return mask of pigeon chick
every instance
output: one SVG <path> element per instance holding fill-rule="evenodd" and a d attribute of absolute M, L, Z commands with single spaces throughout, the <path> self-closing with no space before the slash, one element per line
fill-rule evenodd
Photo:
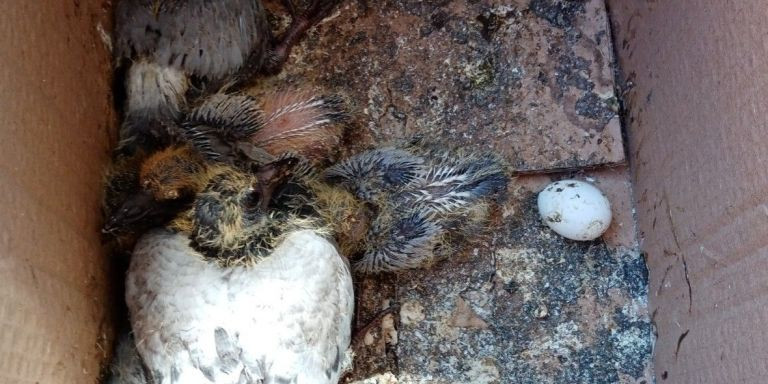
<path fill-rule="evenodd" d="M 289 56 L 290 49 L 313 24 L 321 20 L 336 4 L 339 0 L 314 0 L 306 12 L 295 16 L 291 26 L 279 42 L 274 41 L 262 2 L 258 0 L 120 0 L 115 9 L 115 55 L 119 63 L 131 62 L 125 73 L 126 115 L 120 133 L 122 150 L 130 152 L 138 146 L 150 150 L 166 145 L 175 132 L 175 122 L 187 108 L 186 94 L 195 88 L 191 84 L 199 82 L 207 89 L 217 90 L 225 84 L 243 82 L 256 72 L 276 72 Z"/>
<path fill-rule="evenodd" d="M 162 163 L 168 159 L 174 159 L 176 167 L 191 167 L 199 165 L 196 170 L 203 170 L 203 158 L 195 152 L 184 147 L 173 146 L 147 156 L 142 150 L 132 155 L 121 155 L 111 164 L 105 175 L 103 199 L 102 204 L 106 220 L 101 232 L 113 235 L 118 249 L 133 249 L 133 245 L 138 236 L 145 231 L 158 226 L 162 226 L 188 207 L 194 197 L 192 192 L 170 198 L 162 190 L 154 192 L 147 188 L 142 188 L 140 180 L 154 177 L 151 172 L 155 163 Z M 175 171 L 167 175 L 165 180 L 174 180 L 179 171 Z M 185 156 L 173 156 L 178 153 Z"/>
<path fill-rule="evenodd" d="M 349 256 L 362 251 L 363 257 L 354 264 L 356 270 L 364 272 L 392 271 L 427 266 L 443 255 L 451 253 L 463 236 L 485 228 L 491 199 L 505 189 L 508 181 L 500 161 L 494 155 L 479 155 L 467 151 L 441 149 L 417 139 L 369 151 L 345 160 L 327 170 L 322 178 L 312 177 L 297 181 L 294 185 L 310 194 L 307 198 L 319 216 L 336 225 L 333 231 L 344 254 Z M 247 161 L 259 162 L 261 149 L 268 148 L 272 155 L 289 153 L 304 157 L 326 158 L 338 146 L 340 133 L 331 122 L 343 120 L 345 115 L 337 98 L 307 98 L 290 95 L 267 99 L 275 101 L 261 108 L 248 96 L 216 95 L 199 107 L 182 129 L 189 142 L 209 159 L 218 161 L 240 150 Z M 268 118 L 254 119 L 262 110 L 282 112 L 267 114 Z M 360 241 L 359 231 L 368 231 L 364 241 Z M 364 204 L 372 208 L 367 212 L 359 207 Z M 342 190 L 354 193 L 351 200 Z"/>
<path fill-rule="evenodd" d="M 508 179 L 499 160 L 492 155 L 479 155 L 456 150 L 430 149 L 417 145 L 398 147 L 386 147 L 365 152 L 347 159 L 324 171 L 326 180 L 350 191 L 361 200 L 374 207 L 375 214 L 365 239 L 365 249 L 361 258 L 355 262 L 355 270 L 366 273 L 401 270 L 428 266 L 441 257 L 453 253 L 455 245 L 463 239 L 481 231 L 486 225 L 492 198 L 506 189 Z"/>
<path fill-rule="evenodd" d="M 454 253 L 463 240 L 485 230 L 493 201 L 506 190 L 508 179 L 500 160 L 491 154 L 480 155 L 463 150 L 446 150 L 415 142 L 370 150 L 347 159 L 320 172 L 310 166 L 296 172 L 285 186 L 271 194 L 274 204 L 284 210 L 314 215 L 329 227 L 343 255 L 355 258 L 354 269 L 359 272 L 372 273 L 426 267 Z"/>
<path fill-rule="evenodd" d="M 154 219 L 149 217 L 143 222 L 137 222 L 136 226 L 130 231 L 123 231 L 109 222 L 109 218 L 115 217 L 118 210 L 122 209 L 122 205 L 126 199 L 139 192 L 139 169 L 146 156 L 142 150 L 130 155 L 117 155 L 105 170 L 102 183 L 102 211 L 105 222 L 102 228 L 102 234 L 109 235 L 104 238 L 109 254 L 117 257 L 119 261 L 127 261 L 138 237 L 137 233 L 157 225 Z M 168 220 L 160 221 L 161 225 Z"/>
<path fill-rule="evenodd" d="M 138 168 L 129 168 L 113 174 L 107 181 L 106 190 L 108 205 L 117 204 L 109 210 L 109 214 L 102 232 L 118 234 L 126 233 L 131 234 L 139 233 L 155 227 L 164 225 L 190 206 L 195 197 L 195 193 L 200 190 L 206 181 L 207 166 L 203 157 L 193 149 L 187 146 L 171 146 L 142 158 Z M 119 182 L 127 179 L 131 183 Z"/>
<path fill-rule="evenodd" d="M 101 232 L 127 236 L 124 238 L 130 238 L 132 234 L 138 233 L 165 224 L 190 203 L 190 195 L 182 199 L 168 200 L 169 203 L 161 206 L 145 206 L 149 209 L 119 212 L 126 209 L 125 201 L 132 198 L 147 201 L 155 198 L 145 193 L 141 194 L 140 178 L 141 174 L 141 168 L 151 156 L 141 150 L 131 155 L 120 155 L 110 164 L 104 176 L 104 190 L 102 200 L 102 205 L 106 218 L 116 217 L 120 215 L 135 216 L 142 220 L 136 220 L 130 231 L 125 231 L 115 222 L 107 221 Z"/>
<path fill-rule="evenodd" d="M 102 230 L 105 249 L 120 271 L 124 272 L 127 268 L 130 257 L 136 242 L 142 233 L 152 228 L 163 225 L 188 206 L 191 201 L 190 197 L 168 201 L 162 204 L 154 204 L 154 197 L 142 192 L 140 184 L 140 168 L 148 157 L 145 152 L 139 150 L 132 155 L 118 154 L 108 167 L 104 175 L 102 195 L 102 209 L 105 220 Z M 127 200 L 132 203 L 126 205 Z M 131 225 L 124 225 L 127 221 Z"/>
<path fill-rule="evenodd" d="M 258 100 L 249 95 L 219 93 L 207 98 L 188 115 L 181 127 L 183 137 L 210 160 L 215 161 L 240 162 L 241 166 L 252 163 L 262 164 L 288 153 L 301 157 L 315 164 L 326 163 L 335 158 L 340 146 L 346 114 L 343 110 L 341 98 L 335 95 L 321 95 L 295 90 L 285 90 L 272 93 Z"/>
<path fill-rule="evenodd" d="M 212 166 L 196 177 L 187 178 L 187 185 L 176 184 L 180 196 L 185 188 L 198 189 L 193 205 L 165 227 L 152 230 L 140 239 L 133 254 L 126 282 L 126 297 L 137 348 L 154 383 L 337 383 L 348 357 L 353 311 L 353 285 L 347 262 L 311 219 L 269 210 L 265 201 L 271 199 L 263 192 L 272 189 L 264 184 L 276 182 L 284 176 L 278 163 L 264 166 L 252 176 L 225 166 Z"/>
<path fill-rule="evenodd" d="M 204 161 L 236 164 L 248 170 L 253 165 L 268 163 L 287 153 L 307 159 L 314 164 L 321 164 L 335 157 L 339 148 L 345 118 L 338 96 L 318 96 L 310 93 L 292 90 L 275 92 L 259 101 L 248 95 L 215 94 L 207 98 L 198 106 L 188 113 L 181 124 L 183 136 L 180 143 L 173 146 L 176 150 L 165 149 L 160 155 L 154 156 L 154 160 L 173 158 L 176 153 L 195 165 Z M 183 199 L 163 199 L 167 204 L 152 204 L 154 194 L 141 193 L 140 178 L 140 168 L 152 169 L 153 165 L 143 150 L 130 155 L 118 155 L 105 176 L 103 204 L 106 220 L 103 232 L 112 234 L 125 249 L 131 249 L 136 236 L 146 230 L 166 223 L 189 203 L 190 194 Z"/>

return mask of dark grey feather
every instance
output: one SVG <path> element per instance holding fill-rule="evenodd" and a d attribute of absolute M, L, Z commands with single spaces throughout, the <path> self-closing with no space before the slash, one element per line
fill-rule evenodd
<path fill-rule="evenodd" d="M 409 269 L 424 266 L 433 256 L 433 252 L 436 244 L 443 232 L 443 228 L 423 211 L 408 212 L 401 211 L 395 213 L 395 217 L 380 216 L 374 221 L 367 237 L 368 250 L 361 259 L 355 263 L 355 270 L 369 273 Z"/>
<path fill-rule="evenodd" d="M 245 95 L 234 95 L 216 94 L 208 98 L 201 104 L 192 110 L 181 125 L 181 133 L 184 139 L 210 160 L 219 161 L 233 161 L 238 148 L 236 143 L 245 141 L 263 126 L 264 120 L 263 114 L 256 101 L 253 97 Z"/>
<path fill-rule="evenodd" d="M 135 59 L 139 57 L 146 57 L 158 64 L 177 67 L 190 74 L 212 80 L 222 79 L 235 73 L 250 59 L 254 57 L 265 59 L 271 36 L 261 0 L 121 0 L 115 10 L 116 37 L 115 52 L 117 58 Z"/>
<path fill-rule="evenodd" d="M 221 370 L 227 374 L 236 368 L 240 364 L 239 360 L 241 357 L 241 349 L 238 347 L 236 338 L 231 338 L 225 330 L 219 327 L 215 329 L 215 343 L 217 352 L 221 366 Z"/>
<path fill-rule="evenodd" d="M 341 185 L 378 208 L 379 215 L 374 220 L 367 236 L 367 252 L 354 266 L 359 272 L 376 272 L 414 268 L 426 265 L 435 257 L 435 248 L 448 238 L 452 231 L 462 232 L 463 224 L 469 222 L 470 208 L 505 190 L 508 179 L 500 162 L 492 156 L 479 156 L 456 151 L 434 150 L 412 145 L 408 150 L 392 147 L 368 151 L 348 159 L 328 169 L 325 173 L 326 180 Z"/>
<path fill-rule="evenodd" d="M 129 334 L 125 333 L 118 338 L 115 351 L 110 369 L 109 377 L 105 381 L 106 384 L 146 384 L 150 383 L 146 370 L 136 348 L 133 337 Z"/>
<path fill-rule="evenodd" d="M 327 169 L 324 176 L 330 182 L 342 185 L 361 198 L 367 201 L 373 201 L 380 193 L 393 192 L 409 186 L 424 172 L 424 159 L 404 150 L 395 148 L 383 148 L 365 152 L 347 159 L 338 164 Z"/>

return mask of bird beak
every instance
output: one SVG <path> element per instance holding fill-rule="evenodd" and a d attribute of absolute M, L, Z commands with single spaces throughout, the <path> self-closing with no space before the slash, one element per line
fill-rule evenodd
<path fill-rule="evenodd" d="M 158 209 L 159 203 L 154 198 L 152 194 L 146 191 L 142 191 L 131 196 L 117 209 L 113 215 L 108 218 L 101 232 L 107 234 L 112 234 L 121 230 L 129 229 L 134 225 L 141 222 L 145 217 L 150 216 Z"/>
<path fill-rule="evenodd" d="M 287 182 L 292 175 L 293 167 L 300 161 L 294 157 L 285 157 L 261 166 L 255 170 L 259 183 L 256 187 L 260 189 L 262 199 L 260 209 L 267 210 L 269 204 L 272 199 L 274 193 L 277 188 Z"/>

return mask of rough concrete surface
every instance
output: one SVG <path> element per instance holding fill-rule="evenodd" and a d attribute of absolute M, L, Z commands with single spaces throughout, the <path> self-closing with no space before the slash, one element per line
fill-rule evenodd
<path fill-rule="evenodd" d="M 634 247 L 606 245 L 604 241 L 578 242 L 566 240 L 553 233 L 540 222 L 535 206 L 536 193 L 526 185 L 542 185 L 541 180 L 522 180 L 510 189 L 507 203 L 501 209 L 492 234 L 486 234 L 473 243 L 465 252 L 430 269 L 362 279 L 358 287 L 363 313 L 371 314 L 392 301 L 402 305 L 396 323 L 396 338 L 391 338 L 391 329 L 372 332 L 370 344 L 359 350 L 353 377 L 367 383 L 653 383 L 649 365 L 652 346 L 652 331 L 647 312 L 647 273 L 643 256 Z M 580 176 L 594 179 L 598 185 L 618 182 L 603 171 Z M 388 373 L 384 380 L 373 380 L 374 373 Z M 621 195 L 608 192 L 611 201 L 621 200 Z M 610 231 L 624 231 L 615 220 Z M 554 175 L 559 179 L 580 175 Z"/>
<path fill-rule="evenodd" d="M 401 310 L 386 317 L 362 338 L 356 349 L 355 365 L 345 382 L 381 383 L 652 383 L 649 365 L 653 337 L 647 311 L 647 275 L 643 255 L 637 251 L 629 176 L 625 166 L 585 172 L 526 176 L 515 178 L 489 232 L 479 234 L 465 250 L 429 269 L 357 278 L 357 327 L 363 326 L 378 311 L 396 303 Z M 318 88 L 347 95 L 353 114 L 352 150 L 411 134 L 421 134 L 454 145 L 465 145 L 502 154 L 514 171 L 529 172 L 590 167 L 623 162 L 624 156 L 614 91 L 610 34 L 602 1 L 388 0 L 368 3 L 368 9 L 349 2 L 312 32 L 292 56 L 282 74 L 262 81 L 251 92 L 257 95 L 274 88 L 297 86 Z M 615 216 L 611 227 L 601 241 L 575 242 L 562 239 L 540 223 L 535 206 L 535 192 L 551 180 L 569 177 L 590 178 L 609 195 Z"/>
<path fill-rule="evenodd" d="M 368 9 L 349 0 L 309 35 L 295 51 L 281 75 L 262 82 L 262 89 L 298 84 L 303 87 L 309 84 L 349 96 L 357 116 L 357 126 L 362 127 L 356 142 L 369 143 L 415 133 L 483 147 L 503 154 L 516 171 L 533 171 L 570 168 L 622 162 L 624 155 L 614 87 L 613 58 L 609 26 L 602 1 L 568 1 L 538 0 L 528 1 L 387 0 L 368 2 Z"/>

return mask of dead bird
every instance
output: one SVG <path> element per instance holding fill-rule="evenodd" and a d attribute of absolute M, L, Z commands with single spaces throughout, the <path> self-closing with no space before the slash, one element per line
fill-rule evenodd
<path fill-rule="evenodd" d="M 287 173 L 281 170 L 291 162 L 279 162 L 263 166 L 251 175 L 227 166 L 212 166 L 171 183 L 158 190 L 165 197 L 181 196 L 190 187 L 199 189 L 190 209 L 182 213 L 168 225 L 145 234 L 136 245 L 126 281 L 126 297 L 137 348 L 154 383 L 336 383 L 347 362 L 353 312 L 353 286 L 348 264 L 315 221 L 292 213 L 266 209 L 273 183 L 280 183 Z M 175 166 L 171 160 L 156 163 L 158 168 Z"/>
<path fill-rule="evenodd" d="M 115 14 L 115 54 L 117 61 L 127 67 L 125 78 L 125 117 L 121 130 L 121 148 L 129 152 L 135 147 L 150 149 L 168 144 L 169 137 L 173 137 L 176 121 L 187 108 L 187 95 L 202 87 L 205 94 L 224 85 L 242 83 L 257 72 L 277 72 L 289 56 L 291 47 L 296 44 L 307 30 L 330 12 L 340 0 L 313 0 L 305 12 L 299 14 L 289 1 L 294 18 L 290 28 L 278 39 L 273 38 L 262 2 L 257 0 L 123 0 L 117 3 Z"/>

